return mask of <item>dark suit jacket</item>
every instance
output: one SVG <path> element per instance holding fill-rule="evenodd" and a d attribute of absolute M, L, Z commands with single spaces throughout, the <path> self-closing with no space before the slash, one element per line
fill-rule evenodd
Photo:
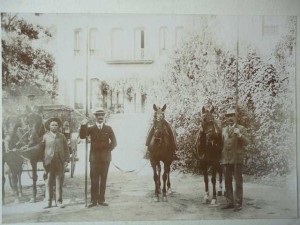
<path fill-rule="evenodd" d="M 83 139 L 90 135 L 91 138 L 91 147 L 90 152 L 89 161 L 92 162 L 111 161 L 111 151 L 116 147 L 117 143 L 114 132 L 113 131 L 111 127 L 104 124 L 101 130 L 96 126 L 98 125 L 94 125 L 91 127 L 87 127 L 87 125 L 81 125 L 80 132 L 80 138 Z"/>

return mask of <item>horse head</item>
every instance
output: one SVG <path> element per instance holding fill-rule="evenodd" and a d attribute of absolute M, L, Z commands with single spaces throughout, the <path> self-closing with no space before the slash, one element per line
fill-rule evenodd
<path fill-rule="evenodd" d="M 29 147 L 34 145 L 40 142 L 42 137 L 45 132 L 44 124 L 41 115 L 35 112 L 32 112 L 26 115 L 26 120 L 29 130 L 28 142 L 27 144 Z"/>
<path fill-rule="evenodd" d="M 202 113 L 200 121 L 202 132 L 205 133 L 207 142 L 210 142 L 216 139 L 219 133 L 219 129 L 220 130 L 217 124 L 213 115 L 214 109 L 213 107 L 210 111 L 204 108 L 206 107 L 202 107 Z"/>
<path fill-rule="evenodd" d="M 166 104 L 162 107 L 163 108 L 157 107 L 154 103 L 153 108 L 155 112 L 154 115 L 154 134 L 153 136 L 156 143 L 160 144 L 164 143 L 167 134 L 166 129 L 164 123 L 165 113 L 164 113 L 167 107 Z"/>
<path fill-rule="evenodd" d="M 3 135 L 4 139 L 3 139 L 5 150 L 5 151 L 9 151 L 15 149 L 13 148 L 18 148 L 18 142 L 20 139 L 20 138 L 24 132 L 22 131 L 26 130 L 26 123 L 23 116 L 11 115 L 10 115 L 5 118 L 4 117 L 3 126 L 3 130 L 4 134 Z"/>

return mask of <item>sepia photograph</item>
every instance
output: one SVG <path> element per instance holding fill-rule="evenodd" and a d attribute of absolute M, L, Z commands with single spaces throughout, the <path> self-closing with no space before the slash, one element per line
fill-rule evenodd
<path fill-rule="evenodd" d="M 69 10 L 42 8 L 23 10 L 19 7 L 1 7 L 2 140 L 2 224 L 72 223 L 83 224 L 98 223 L 197 224 L 201 223 L 220 224 L 237 222 L 288 221 L 290 225 L 299 222 L 299 150 L 297 153 L 297 81 L 299 45 L 299 15 L 291 13 L 228 13 L 208 12 L 181 9 L 178 2 L 167 11 L 163 8 L 171 5 L 157 2 L 152 4 L 130 1 L 128 8 L 116 0 L 99 11 Z M 191 1 L 197 8 L 201 4 Z M 60 5 L 56 1 L 52 1 L 56 7 Z M 162 9 L 154 11 L 160 4 Z"/>

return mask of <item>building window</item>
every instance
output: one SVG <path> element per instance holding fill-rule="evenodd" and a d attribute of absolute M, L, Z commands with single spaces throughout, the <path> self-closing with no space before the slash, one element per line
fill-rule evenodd
<path fill-rule="evenodd" d="M 139 28 L 135 30 L 135 58 L 140 59 L 144 59 L 145 55 L 145 30 L 143 28 Z"/>
<path fill-rule="evenodd" d="M 74 55 L 79 55 L 81 50 L 81 43 L 82 39 L 81 34 L 82 36 L 82 30 L 80 29 L 76 29 L 74 32 Z"/>
<path fill-rule="evenodd" d="M 124 33 L 122 29 L 120 28 L 113 28 L 111 32 L 111 58 L 114 59 L 125 59 L 128 50 L 127 47 L 128 47 L 125 42 Z"/>
<path fill-rule="evenodd" d="M 263 16 L 262 19 L 262 32 L 263 36 L 268 36 L 277 35 L 278 33 L 278 20 L 277 22 L 276 18 L 269 16 Z"/>
<path fill-rule="evenodd" d="M 161 29 L 160 27 L 159 34 L 159 46 L 160 54 L 167 50 L 167 35 L 168 31 L 167 27 L 162 27 Z"/>
<path fill-rule="evenodd" d="M 84 109 L 84 104 L 85 92 L 84 83 L 83 79 L 77 79 L 75 80 L 74 97 L 74 108 L 77 109 Z"/>
<path fill-rule="evenodd" d="M 179 47 L 180 44 L 182 40 L 184 32 L 184 28 L 182 27 L 176 27 L 175 30 L 175 46 L 178 47 Z"/>
<path fill-rule="evenodd" d="M 96 28 L 92 28 L 91 30 L 90 28 L 89 37 L 89 52 L 91 56 L 96 54 L 97 46 L 97 30 Z"/>

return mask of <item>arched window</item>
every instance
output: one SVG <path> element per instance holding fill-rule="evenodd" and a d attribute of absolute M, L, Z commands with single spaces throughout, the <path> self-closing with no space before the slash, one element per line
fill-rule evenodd
<path fill-rule="evenodd" d="M 168 49 L 167 41 L 168 41 L 167 37 L 168 33 L 168 28 L 166 27 L 161 27 L 159 31 L 159 46 L 160 54 L 161 54 Z"/>
<path fill-rule="evenodd" d="M 77 109 L 84 109 L 85 96 L 86 95 L 82 93 L 85 93 L 84 83 L 83 79 L 77 79 L 75 80 L 74 89 L 74 108 Z"/>
<path fill-rule="evenodd" d="M 78 29 L 75 29 L 74 32 L 74 55 L 79 55 L 81 50 L 82 35 L 82 31 L 79 27 Z"/>
<path fill-rule="evenodd" d="M 95 28 L 91 28 L 89 32 L 89 51 L 90 55 L 94 55 L 96 54 L 97 46 L 97 29 Z"/>
<path fill-rule="evenodd" d="M 179 26 L 181 27 L 176 27 L 175 30 L 175 45 L 177 48 L 180 44 L 180 43 L 182 40 L 184 32 L 184 27 Z"/>
<path fill-rule="evenodd" d="M 145 55 L 145 29 L 143 28 L 139 28 L 135 29 L 135 58 L 138 59 L 144 59 Z"/>

